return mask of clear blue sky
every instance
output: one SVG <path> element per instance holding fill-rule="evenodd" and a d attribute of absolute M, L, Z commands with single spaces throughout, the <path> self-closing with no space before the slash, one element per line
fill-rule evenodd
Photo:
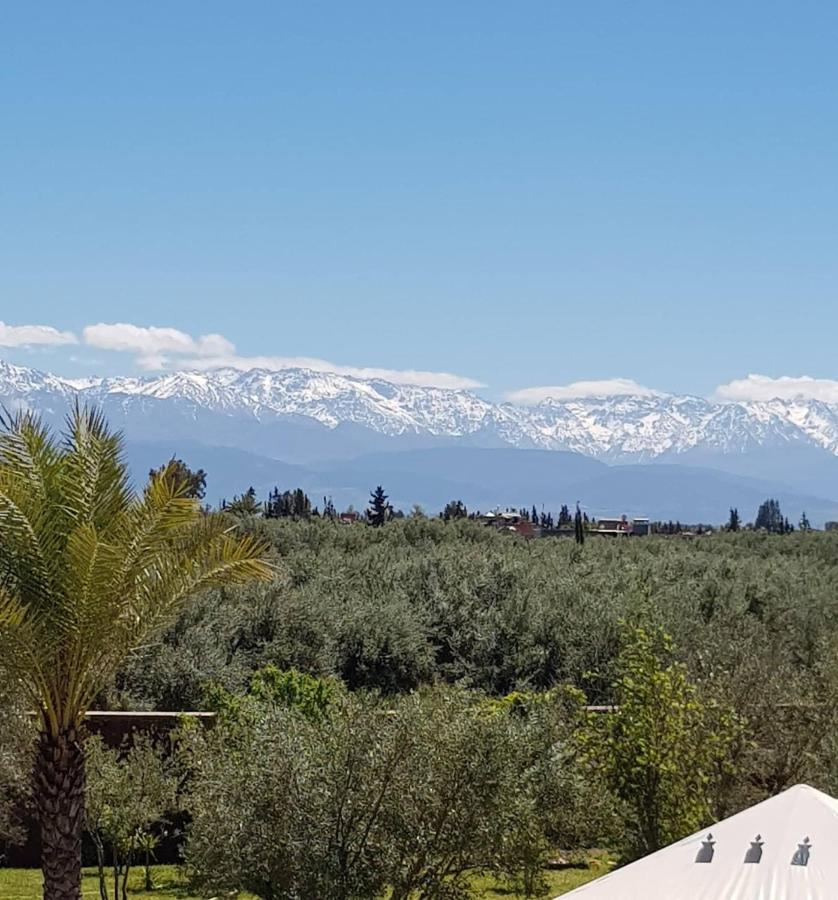
<path fill-rule="evenodd" d="M 0 318 L 8 325 L 42 324 L 75 333 L 96 322 L 174 327 L 192 335 L 221 333 L 241 356 L 315 356 L 341 365 L 453 372 L 487 384 L 486 395 L 524 387 L 621 376 L 664 390 L 702 393 L 750 372 L 838 378 L 838 6 L 831 2 L 588 0 L 576 2 L 179 2 L 6 4 L 0 19 Z M 135 358 L 81 343 L 57 348 L 0 347 L 0 356 L 66 373 L 134 370 Z"/>

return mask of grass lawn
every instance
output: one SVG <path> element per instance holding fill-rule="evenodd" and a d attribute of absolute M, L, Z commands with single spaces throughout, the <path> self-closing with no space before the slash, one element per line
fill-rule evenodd
<path fill-rule="evenodd" d="M 134 869 L 129 876 L 129 896 L 159 900 L 190 900 L 195 896 L 188 893 L 178 868 L 173 866 L 154 866 L 153 876 L 156 889 L 150 894 L 143 891 L 144 874 L 142 869 Z M 0 869 L 0 899 L 5 900 L 41 900 L 41 870 L 23 869 Z M 82 889 L 84 900 L 99 900 L 99 889 L 98 876 L 95 869 L 84 869 Z M 112 895 L 112 882 L 109 882 L 109 890 Z"/>
<path fill-rule="evenodd" d="M 181 870 L 173 866 L 153 866 L 155 889 L 151 894 L 142 890 L 144 881 L 142 869 L 134 869 L 129 879 L 129 896 L 144 900 L 206 900 L 190 892 L 182 878 Z M 0 899 L 5 900 L 41 900 L 41 876 L 39 870 L 0 869 Z M 607 864 L 595 859 L 588 869 L 571 869 L 545 873 L 549 888 L 542 898 L 552 898 L 589 881 L 608 870 Z M 521 900 L 520 895 L 513 892 L 506 886 L 489 877 L 474 877 L 475 897 L 484 900 Z M 85 869 L 83 881 L 83 897 L 87 900 L 99 900 L 98 880 L 95 869 Z M 245 895 L 240 895 L 239 900 L 245 900 Z"/>
<path fill-rule="evenodd" d="M 574 869 L 546 872 L 545 877 L 548 888 L 547 892 L 529 900 L 548 900 L 582 885 L 605 873 L 608 869 L 601 866 L 584 869 Z M 484 900 L 522 900 L 522 895 L 516 893 L 503 883 L 489 877 L 474 879 L 473 884 L 476 889 L 475 897 Z"/>

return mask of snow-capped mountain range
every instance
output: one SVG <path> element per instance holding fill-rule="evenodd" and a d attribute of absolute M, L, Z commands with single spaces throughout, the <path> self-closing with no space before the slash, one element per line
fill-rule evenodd
<path fill-rule="evenodd" d="M 736 456 L 761 448 L 776 449 L 810 447 L 838 457 L 838 406 L 814 400 L 720 403 L 693 396 L 615 396 L 544 402 L 530 407 L 491 403 L 468 391 L 404 385 L 297 368 L 276 371 L 221 369 L 208 372 L 183 371 L 145 378 L 125 377 L 73 380 L 0 361 L 0 399 L 7 408 L 31 407 L 48 415 L 62 413 L 76 397 L 117 413 L 121 425 L 131 432 L 142 431 L 144 421 L 167 414 L 170 428 L 177 431 L 184 419 L 191 424 L 190 439 L 212 444 L 216 435 L 199 430 L 202 418 L 207 429 L 222 421 L 240 425 L 249 436 L 254 425 L 306 424 L 321 426 L 332 432 L 350 427 L 388 438 L 408 439 L 416 447 L 425 437 L 432 442 L 570 451 L 611 462 L 677 461 L 677 457 L 697 451 Z M 220 442 L 229 445 L 229 434 Z"/>
<path fill-rule="evenodd" d="M 814 523 L 838 519 L 838 405 L 803 400 L 724 404 L 686 396 L 616 396 L 545 402 L 531 407 L 490 402 L 470 392 L 404 385 L 297 368 L 278 371 L 221 369 L 208 372 L 176 372 L 142 378 L 69 379 L 0 361 L 0 406 L 8 410 L 32 409 L 53 426 L 60 426 L 75 400 L 102 407 L 111 424 L 126 433 L 129 468 L 139 484 L 153 467 L 176 455 L 209 472 L 209 499 L 214 502 L 254 485 L 263 497 L 273 485 L 301 487 L 315 497 L 332 496 L 337 505 L 365 505 L 371 486 L 384 482 L 396 504 L 408 508 L 417 501 L 433 511 L 454 497 L 463 499 L 471 509 L 538 501 L 553 509 L 581 498 L 595 516 L 623 512 L 689 521 L 722 522 L 734 504 L 750 516 L 767 496 L 776 496 L 793 516 L 805 509 Z"/>

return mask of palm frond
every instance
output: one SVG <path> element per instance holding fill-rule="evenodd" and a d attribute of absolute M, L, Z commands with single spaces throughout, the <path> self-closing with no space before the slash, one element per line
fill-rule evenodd
<path fill-rule="evenodd" d="M 165 469 L 137 496 L 131 492 L 123 459 L 121 435 L 110 432 L 100 412 L 76 407 L 70 415 L 65 443 L 58 445 L 35 416 L 6 417 L 0 429 L 0 648 L 6 667 L 23 680 L 41 709 L 46 728 L 55 729 L 77 723 L 87 705 L 129 652 L 166 624 L 191 594 L 215 584 L 270 578 L 274 570 L 266 560 L 266 548 L 253 539 L 235 536 L 226 518 L 202 513 L 197 502 L 186 497 L 186 485 Z"/>
<path fill-rule="evenodd" d="M 124 507 L 130 496 L 129 482 L 123 455 L 123 439 L 121 433 L 109 431 L 102 412 L 88 407 L 82 407 L 77 404 L 67 421 L 68 431 L 64 444 L 64 476 L 66 480 L 62 489 L 73 515 L 79 521 L 103 525 Z"/>
<path fill-rule="evenodd" d="M 44 531 L 41 527 L 43 517 L 38 507 L 26 509 L 25 488 L 19 481 L 0 468 L 0 531 L 2 538 L 0 545 L 0 576 L 4 585 L 14 590 L 18 598 L 27 604 L 31 614 L 38 612 L 47 615 L 53 615 L 58 623 L 63 618 L 61 609 L 55 604 L 54 576 L 57 570 L 56 559 L 57 549 L 53 541 L 44 540 Z"/>

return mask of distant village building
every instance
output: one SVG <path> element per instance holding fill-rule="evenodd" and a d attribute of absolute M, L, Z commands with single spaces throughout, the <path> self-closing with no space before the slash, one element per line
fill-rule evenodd
<path fill-rule="evenodd" d="M 829 521 L 825 523 L 825 531 L 838 531 L 838 522 L 834 521 Z"/>
<path fill-rule="evenodd" d="M 542 531 L 540 526 L 518 512 L 509 510 L 503 511 L 498 510 L 479 517 L 479 521 L 486 526 L 515 533 L 528 538 L 540 536 Z"/>
<path fill-rule="evenodd" d="M 538 522 L 534 522 L 528 515 L 514 509 L 498 510 L 477 516 L 477 521 L 485 526 L 518 534 L 527 538 L 551 535 L 574 535 L 573 526 L 555 529 L 543 528 Z M 647 536 L 652 534 L 652 527 L 650 519 L 646 517 L 636 517 L 630 520 L 625 514 L 618 518 L 607 517 L 591 521 L 590 526 L 585 525 L 586 533 L 605 536 Z"/>
<path fill-rule="evenodd" d="M 630 520 L 625 514 L 618 518 L 612 518 L 604 517 L 599 519 L 597 527 L 594 533 L 605 536 L 649 536 L 652 532 L 651 521 L 646 517 L 636 517 Z"/>
<path fill-rule="evenodd" d="M 652 533 L 652 525 L 650 519 L 647 517 L 637 517 L 632 520 L 632 534 L 635 536 L 650 536 Z"/>

